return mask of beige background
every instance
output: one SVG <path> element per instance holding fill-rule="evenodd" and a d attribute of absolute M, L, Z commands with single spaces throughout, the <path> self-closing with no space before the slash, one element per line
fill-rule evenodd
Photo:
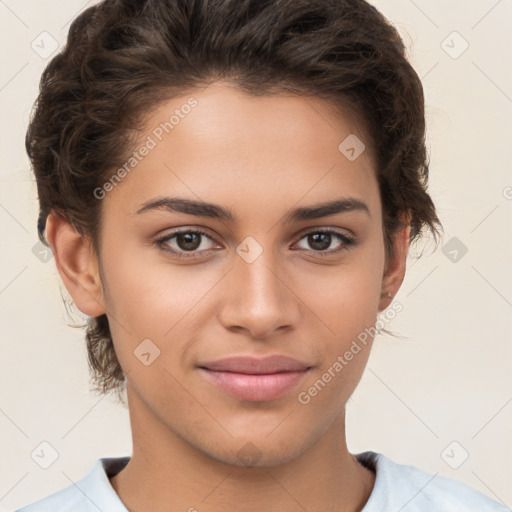
<path fill-rule="evenodd" d="M 423 81 L 426 93 L 431 155 L 431 192 L 446 232 L 437 252 L 428 244 L 421 259 L 410 258 L 406 277 L 397 299 L 404 307 L 388 327 L 405 339 L 379 336 L 367 370 L 348 407 L 348 438 L 351 451 L 377 450 L 398 461 L 461 480 L 511 507 L 512 409 L 511 357 L 512 353 L 512 176 L 511 169 L 512 73 L 508 58 L 512 42 L 512 2 L 508 0 L 428 0 L 377 0 L 373 2 L 396 25 L 408 44 L 412 61 Z M 96 458 L 130 454 L 131 442 L 127 411 L 109 399 L 89 394 L 87 366 L 82 331 L 67 326 L 68 318 L 61 299 L 59 279 L 52 258 L 46 264 L 31 251 L 36 243 L 37 195 L 24 150 L 24 134 L 41 73 L 47 62 L 30 47 L 44 30 L 63 45 L 70 20 L 90 2 L 76 1 L 0 0 L 0 34 L 2 61 L 0 72 L 0 171 L 0 226 L 2 239 L 0 286 L 1 335 L 0 404 L 0 510 L 9 510 L 59 489 L 84 475 Z M 30 454 L 45 440 L 59 453 L 56 462 L 45 470 L 35 463 Z M 470 456 L 457 470 L 451 468 L 462 461 L 466 453 Z M 469 250 L 462 256 L 461 243 Z"/>

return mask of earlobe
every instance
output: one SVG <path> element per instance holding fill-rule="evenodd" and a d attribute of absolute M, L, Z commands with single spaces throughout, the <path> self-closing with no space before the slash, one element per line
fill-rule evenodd
<path fill-rule="evenodd" d="M 409 217 L 400 216 L 400 219 L 405 226 L 393 235 L 393 253 L 387 263 L 382 280 L 381 295 L 379 303 L 379 312 L 387 308 L 398 291 L 405 277 L 406 263 L 409 247 L 411 226 Z"/>
<path fill-rule="evenodd" d="M 77 308 L 85 314 L 91 316 L 99 316 L 106 312 L 97 258 L 94 251 L 89 238 L 79 234 L 68 220 L 57 213 L 51 212 L 47 218 L 45 234 L 54 256 L 57 268 L 62 279 Z"/>

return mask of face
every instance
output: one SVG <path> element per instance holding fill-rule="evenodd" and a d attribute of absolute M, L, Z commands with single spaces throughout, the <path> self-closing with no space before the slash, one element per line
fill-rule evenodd
<path fill-rule="evenodd" d="M 289 95 L 252 97 L 227 84 L 217 83 L 160 105 L 148 119 L 134 158 L 120 174 L 121 181 L 103 187 L 101 247 L 100 256 L 103 300 L 111 328 L 116 352 L 127 378 L 129 404 L 135 418 L 154 425 L 214 459 L 241 466 L 250 458 L 255 465 L 273 465 L 289 461 L 306 451 L 343 418 L 345 405 L 360 379 L 370 351 L 371 336 L 362 344 L 360 335 L 375 324 L 377 314 L 385 305 L 380 293 L 397 290 L 403 276 L 386 273 L 379 191 L 369 143 L 359 157 L 341 144 L 349 135 L 357 153 L 366 137 L 347 116 L 342 116 L 321 100 Z M 337 203 L 326 209 L 319 208 L 326 203 Z"/>

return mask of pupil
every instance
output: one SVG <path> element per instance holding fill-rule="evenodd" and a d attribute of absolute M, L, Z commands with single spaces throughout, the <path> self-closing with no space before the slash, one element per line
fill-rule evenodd
<path fill-rule="evenodd" d="M 177 243 L 180 249 L 187 250 L 196 250 L 200 243 L 200 235 L 197 233 L 179 233 L 177 236 Z"/>
<path fill-rule="evenodd" d="M 309 242 L 312 247 L 317 250 L 324 250 L 328 248 L 330 244 L 331 240 L 331 235 L 328 233 L 316 233 L 308 236 Z M 321 242 L 323 237 L 323 243 Z"/>

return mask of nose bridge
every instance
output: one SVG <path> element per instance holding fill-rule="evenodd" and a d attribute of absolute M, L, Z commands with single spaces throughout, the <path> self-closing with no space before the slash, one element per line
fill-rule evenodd
<path fill-rule="evenodd" d="M 223 296 L 220 319 L 226 328 L 238 327 L 248 329 L 254 337 L 266 337 L 277 329 L 294 325 L 298 320 L 300 313 L 298 302 L 294 294 L 288 289 L 285 275 L 280 275 L 281 263 L 270 246 L 264 248 L 254 237 L 248 237 L 237 247 L 232 270 L 229 274 L 229 280 L 226 284 L 227 291 Z"/>

